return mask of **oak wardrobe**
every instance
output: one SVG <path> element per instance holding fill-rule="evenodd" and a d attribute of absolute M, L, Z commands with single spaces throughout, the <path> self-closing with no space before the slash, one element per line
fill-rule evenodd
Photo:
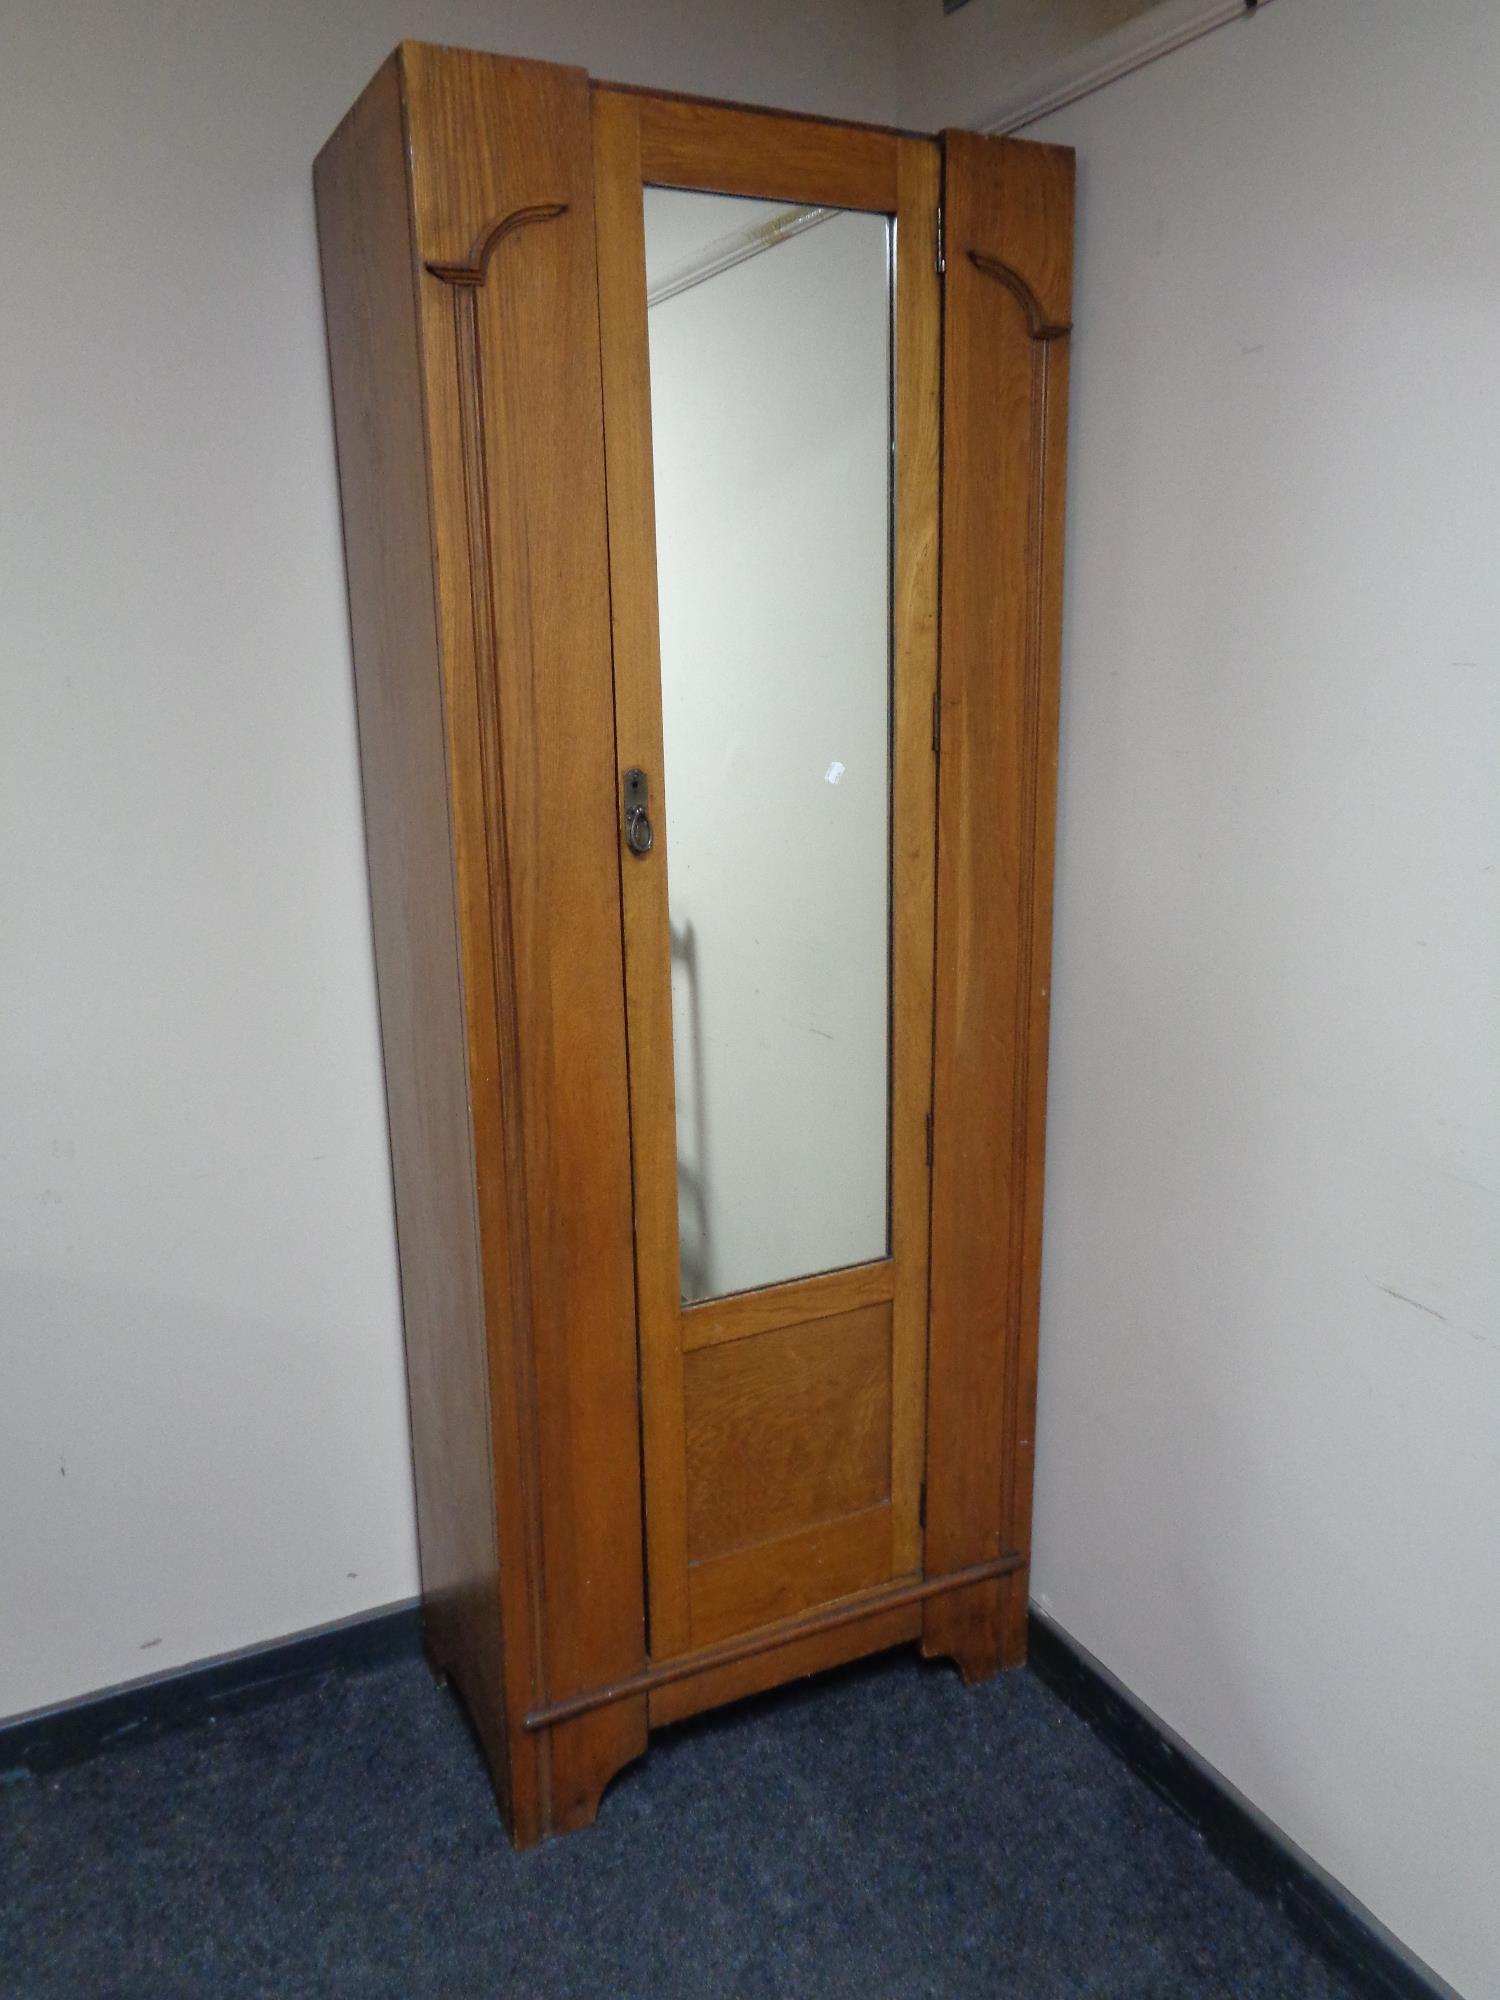
<path fill-rule="evenodd" d="M 518 1845 L 589 1823 L 606 1784 L 660 1725 L 834 1663 L 911 1641 L 977 1679 L 1024 1658 L 1040 1237 L 1073 181 L 1066 149 L 955 132 L 932 138 L 596 83 L 580 70 L 408 43 L 380 70 L 321 154 L 316 172 L 407 1348 L 427 1652 L 466 1702 Z"/>

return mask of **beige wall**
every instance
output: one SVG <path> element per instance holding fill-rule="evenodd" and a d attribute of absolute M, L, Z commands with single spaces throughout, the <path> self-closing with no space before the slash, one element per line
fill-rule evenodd
<path fill-rule="evenodd" d="M 1080 196 L 1034 1589 L 1056 1619 L 1441 1974 L 1474 1999 L 1500 1992 L 1500 930 L 1500 396 L 1500 131 L 1493 114 L 1500 16 L 1489 0 L 1280 0 L 1035 128 L 1078 149 Z"/>
<path fill-rule="evenodd" d="M 860 1 L 706 9 L 685 0 L 622 7 L 537 0 L 196 1 L 6 0 L 0 10 L 0 164 L 7 259 L 0 294 L 0 592 L 5 630 L 0 722 L 0 1103 L 0 1716 L 410 1596 L 417 1587 L 390 1204 L 310 169 L 317 147 L 402 33 L 584 64 L 602 75 L 879 119 L 891 115 L 893 17 Z"/>

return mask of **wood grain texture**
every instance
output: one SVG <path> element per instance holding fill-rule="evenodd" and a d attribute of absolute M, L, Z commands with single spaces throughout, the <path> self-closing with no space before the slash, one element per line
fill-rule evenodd
<path fill-rule="evenodd" d="M 650 1723 L 653 1729 L 812 1674 L 919 1639 L 923 1612 L 919 1602 L 888 1609 L 877 1608 L 850 1622 L 801 1634 L 794 1628 L 777 1646 L 727 1665 L 712 1667 L 653 1691 L 649 1698 Z"/>
<path fill-rule="evenodd" d="M 805 1279 L 714 1299 L 684 1307 L 681 1312 L 682 1345 L 688 1351 L 843 1313 L 863 1305 L 889 1300 L 895 1295 L 896 1275 L 890 1259 L 852 1266 Z"/>
<path fill-rule="evenodd" d="M 502 1568 L 528 1632 L 533 1703 L 633 1670 L 645 1656 L 628 1120 L 611 709 L 609 595 L 588 89 L 583 72 L 403 44 L 443 649 L 477 1176 L 492 1353 Z M 518 1841 L 586 1822 L 609 1775 L 645 1745 L 645 1706 L 639 1702 L 582 1718 L 541 1738 L 534 1808 L 513 1813 Z M 472 265 L 489 242 L 482 284 L 455 284 L 451 267 Z M 496 232 L 525 213 L 528 226 Z"/>
<path fill-rule="evenodd" d="M 941 183 L 941 155 L 935 142 L 910 138 L 899 142 L 895 326 L 895 491 L 892 586 L 893 699 L 891 868 L 892 872 L 891 1245 L 896 1280 L 893 1352 L 892 1490 L 896 1569 L 902 1573 L 922 1568 L 921 1490 L 925 1471 L 931 1172 L 927 1155 L 927 1121 L 932 1108 L 937 764 L 932 733 L 938 673 L 938 567 L 941 440 L 941 292 L 936 266 L 936 213 Z"/>
<path fill-rule="evenodd" d="M 757 1338 L 700 1349 L 689 1355 L 685 1372 L 690 1561 L 695 1563 L 889 1500 L 891 1462 L 891 1307 L 884 1302 L 804 1325 L 778 1328 Z"/>
<path fill-rule="evenodd" d="M 641 170 L 645 183 L 802 204 L 893 212 L 897 204 L 897 135 L 881 128 L 840 124 L 688 98 L 619 91 L 596 85 L 596 98 L 610 96 L 635 106 L 640 136 Z"/>
<path fill-rule="evenodd" d="M 622 856 L 620 882 L 631 1089 L 631 1132 L 651 1651 L 656 1658 L 683 1652 L 689 1644 L 686 1500 L 675 1098 L 667 880 L 670 826 L 662 791 L 663 745 L 643 211 L 637 98 L 596 90 L 592 102 L 602 383 L 606 446 L 617 777 L 633 767 L 647 772 L 655 840 L 648 857 Z"/>
<path fill-rule="evenodd" d="M 427 1649 L 434 1665 L 458 1686 L 483 1744 L 504 1810 L 512 1792 L 489 1418 L 489 1363 L 475 1194 L 454 865 L 450 849 L 444 716 L 399 66 L 393 59 L 379 73 L 317 159 L 315 185 L 350 606 L 373 925 L 395 1197 Z"/>
<path fill-rule="evenodd" d="M 549 1729 L 596 1708 L 644 1695 L 653 1696 L 663 1689 L 784 1649 L 790 1642 L 815 1639 L 851 1624 L 858 1624 L 875 1615 L 906 1609 L 933 1597 L 967 1589 L 976 1584 L 1015 1574 L 1023 1565 L 1019 1555 L 997 1559 L 938 1579 L 906 1578 L 849 1596 L 788 1621 L 764 1625 L 754 1631 L 692 1651 L 672 1661 L 653 1662 L 638 1673 L 527 1714 L 523 1725 L 530 1731 Z"/>
<path fill-rule="evenodd" d="M 887 1582 L 892 1576 L 892 1516 L 888 1501 L 814 1526 L 695 1565 L 690 1572 L 693 1645 L 700 1646 L 785 1620 Z"/>
<path fill-rule="evenodd" d="M 1065 149 L 952 132 L 944 136 L 948 282 L 945 316 L 941 726 L 931 1339 L 930 1343 L 927 1571 L 935 1575 L 1027 1546 L 1034 1411 L 1060 622 L 1062 488 L 1067 341 L 1057 333 L 1071 320 L 1072 154 Z M 952 1655 L 971 1679 L 1024 1652 L 1024 1584 L 994 1582 L 931 1603 L 924 1620 L 924 1649 Z"/>

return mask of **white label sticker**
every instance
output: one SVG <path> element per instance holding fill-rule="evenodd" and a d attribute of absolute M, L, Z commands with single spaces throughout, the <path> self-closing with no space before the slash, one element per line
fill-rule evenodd
<path fill-rule="evenodd" d="M 838 760 L 833 760 L 825 773 L 825 782 L 835 786 L 839 783 L 845 772 L 846 766 Z"/>

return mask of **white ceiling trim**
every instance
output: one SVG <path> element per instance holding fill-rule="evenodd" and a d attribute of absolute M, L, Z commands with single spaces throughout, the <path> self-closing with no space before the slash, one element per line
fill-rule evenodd
<path fill-rule="evenodd" d="M 831 218 L 842 211 L 826 207 L 788 208 L 767 220 L 721 236 L 662 273 L 658 279 L 648 285 L 647 307 L 655 306 Z"/>
<path fill-rule="evenodd" d="M 1012 134 L 1222 27 L 1250 18 L 1273 0 L 1213 0 L 1161 0 L 1159 4 L 1066 57 L 1020 80 L 1013 95 L 976 126 L 983 132 Z"/>
<path fill-rule="evenodd" d="M 983 132 L 1005 134 L 1016 132 L 1226 25 L 1249 18 L 1273 0 L 1163 0 L 1107 35 L 1023 79 L 1012 97 L 976 126 Z M 722 236 L 665 271 L 648 287 L 648 307 L 657 305 L 841 213 L 827 207 L 800 207 L 783 210 L 771 219 Z"/>

